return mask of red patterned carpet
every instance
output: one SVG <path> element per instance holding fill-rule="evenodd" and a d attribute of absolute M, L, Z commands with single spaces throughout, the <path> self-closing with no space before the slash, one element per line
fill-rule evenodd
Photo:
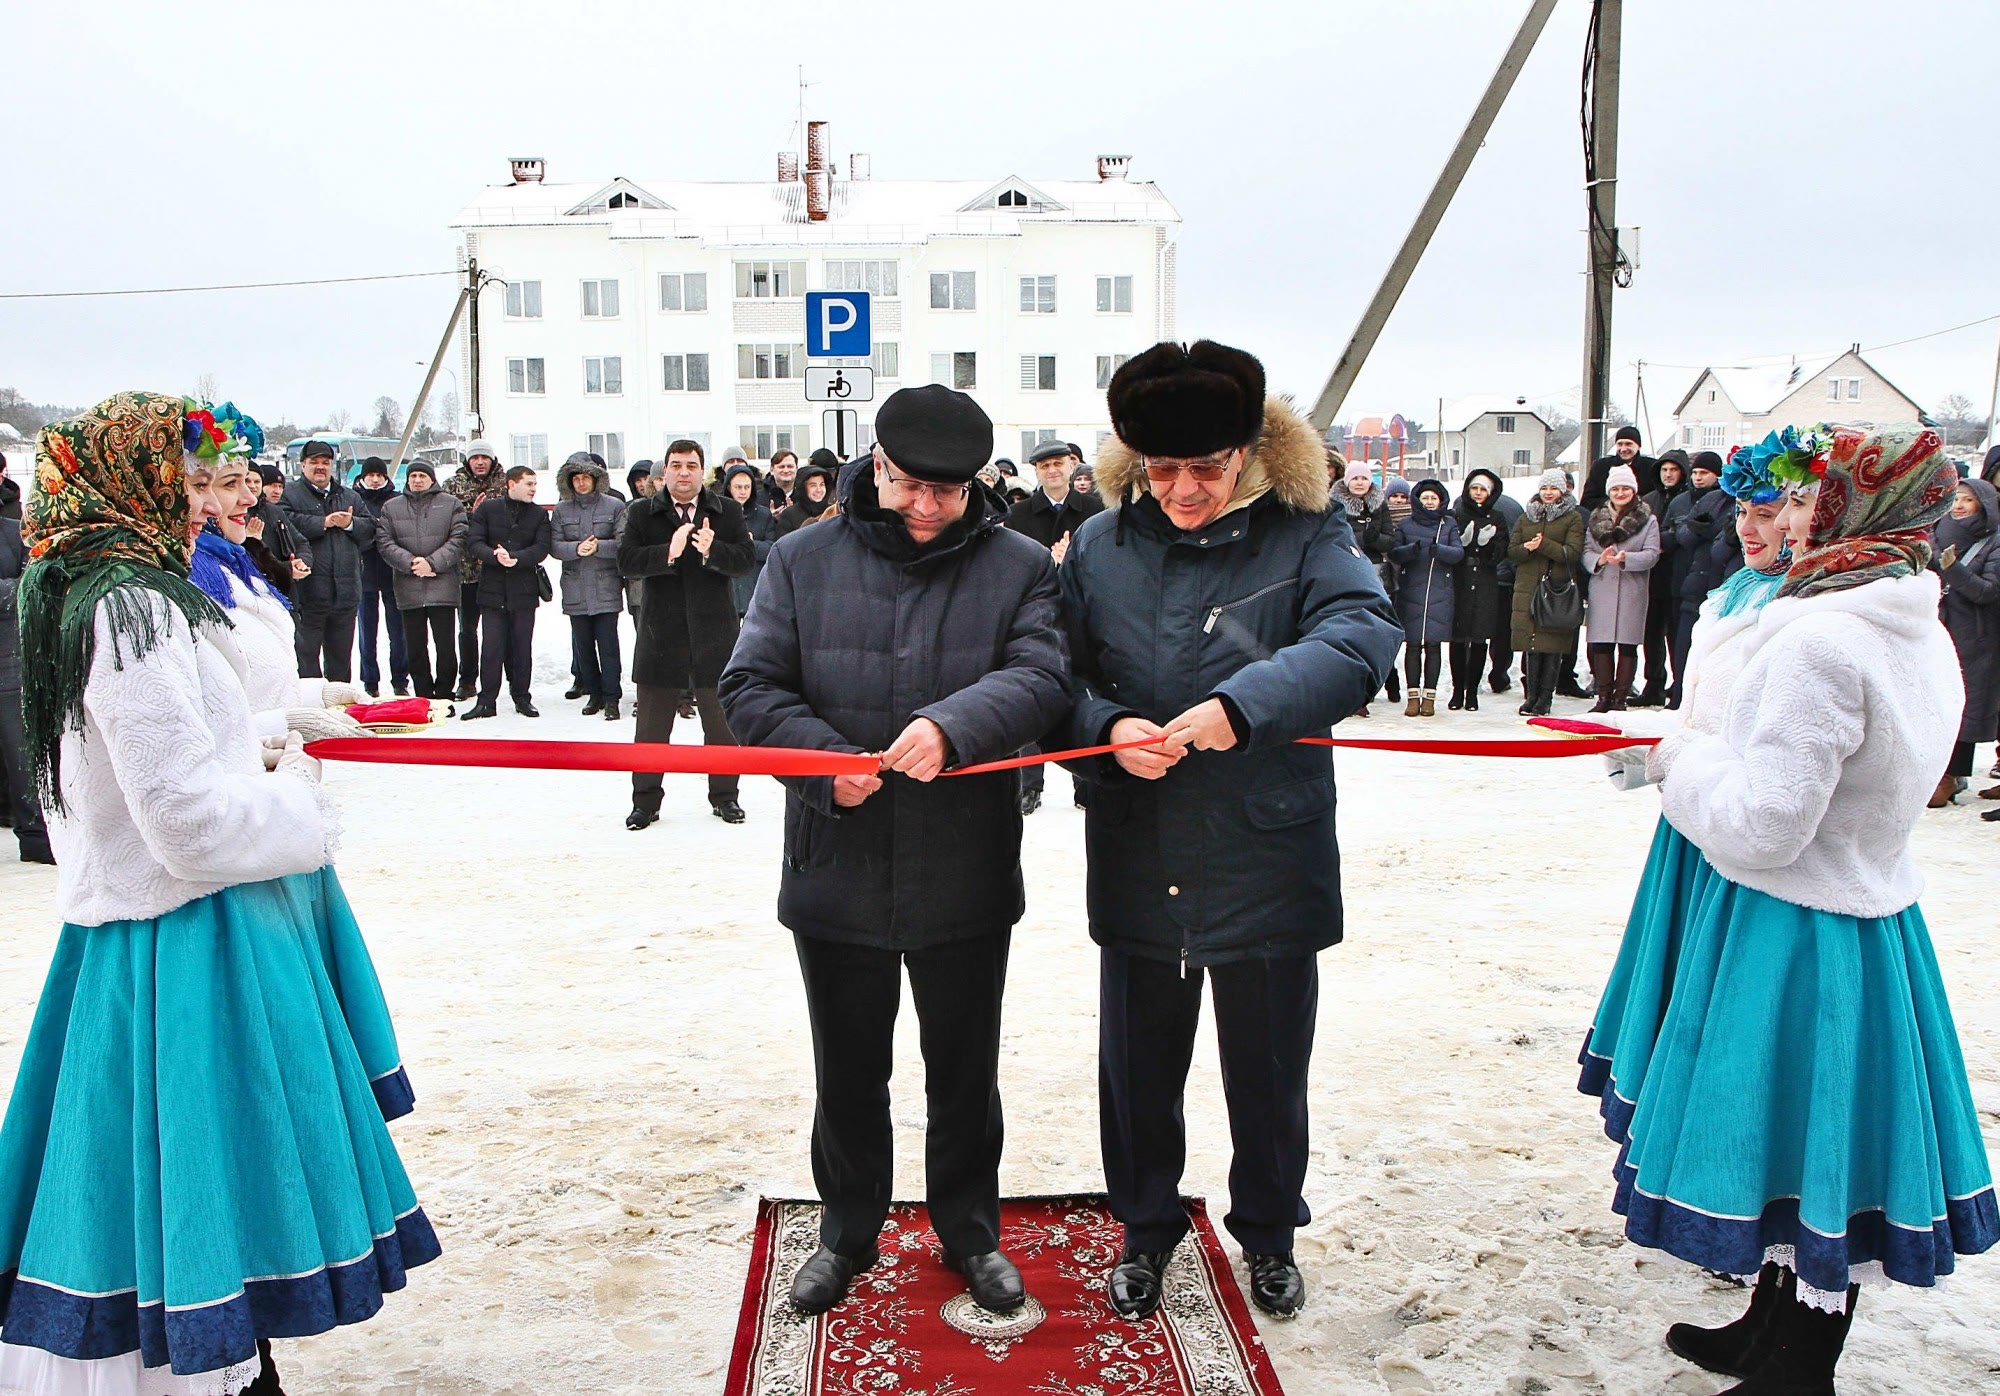
<path fill-rule="evenodd" d="M 1103 1296 L 1103 1279 L 1120 1253 L 1121 1231 L 1098 1196 L 1008 1200 L 1002 1207 L 1002 1247 L 1021 1269 L 1031 1299 L 1015 1315 L 992 1315 L 972 1304 L 959 1276 L 945 1268 L 922 1205 L 894 1206 L 881 1237 L 879 1264 L 857 1278 L 847 1300 L 820 1319 L 801 1317 L 789 1303 L 790 1278 L 817 1246 L 818 1205 L 763 1199 L 725 1396 L 1181 1396 L 1283 1396 L 1201 1199 L 1188 1201 L 1195 1230 L 1168 1268 L 1166 1302 L 1150 1320 L 1134 1325 L 1115 1316 Z"/>

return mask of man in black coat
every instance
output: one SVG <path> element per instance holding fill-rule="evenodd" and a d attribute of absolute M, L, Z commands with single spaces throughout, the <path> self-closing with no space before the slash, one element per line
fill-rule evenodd
<path fill-rule="evenodd" d="M 387 629 L 392 689 L 397 696 L 408 696 L 410 683 L 406 642 L 393 590 L 394 575 L 377 548 L 371 547 L 361 556 L 362 580 L 358 624 L 362 685 L 370 698 L 379 696 L 381 681 L 378 646 L 381 627 Z M 390 479 L 387 460 L 372 455 L 363 461 L 355 489 L 363 511 L 379 525 L 383 507 L 400 493 Z"/>
<path fill-rule="evenodd" d="M 16 592 L 28 558 L 19 521 L 0 514 L 0 808 L 15 831 L 21 861 L 53 865 L 54 860 L 37 797 L 26 743 L 21 694 L 21 675 Z"/>
<path fill-rule="evenodd" d="M 1006 526 L 1050 549 L 1052 560 L 1060 567 L 1076 528 L 1087 518 L 1103 510 L 1103 500 L 1071 489 L 1071 474 L 1081 463 L 1070 443 L 1054 440 L 1040 444 L 1028 458 L 1039 484 L 1028 497 L 1006 509 Z M 1037 812 L 1045 791 L 1045 768 L 1039 764 L 1022 769 L 1021 809 L 1024 816 Z"/>
<path fill-rule="evenodd" d="M 355 630 L 361 595 L 361 561 L 364 554 L 373 551 L 375 523 L 353 490 L 333 479 L 334 449 L 326 442 L 314 440 L 302 447 L 300 465 L 303 477 L 288 484 L 281 501 L 288 522 L 304 541 L 310 572 L 296 581 L 292 597 L 296 630 L 296 651 L 300 676 L 343 682 L 351 680 Z"/>
<path fill-rule="evenodd" d="M 1012 771 L 936 780 L 943 768 L 1005 758 L 1057 726 L 1068 712 L 1068 670 L 1054 565 L 1046 549 L 1011 533 L 970 482 L 992 448 L 991 422 L 971 398 L 937 384 L 893 393 L 877 413 L 875 453 L 843 469 L 840 514 L 781 538 L 772 549 L 721 687 L 732 725 L 750 743 L 880 754 L 880 774 L 788 780 L 778 919 L 794 933 L 813 1029 L 817 1098 L 812 1144 L 813 1176 L 825 1205 L 820 1248 L 794 1277 L 793 1302 L 809 1313 L 829 1309 L 876 1257 L 876 1239 L 893 1194 L 889 1083 L 903 967 L 911 979 L 926 1071 L 926 1193 L 935 1234 L 981 1307 L 1006 1313 L 1024 1302 L 1020 1274 L 999 1249 L 998 1167 L 1004 1130 L 997 1081 L 1002 996 L 1011 930 L 1024 911 L 1017 781 Z"/>
<path fill-rule="evenodd" d="M 636 742 L 669 742 L 683 692 L 692 690 L 706 745 L 736 744 L 716 689 L 739 630 L 732 581 L 755 566 L 755 546 L 737 502 L 701 486 L 706 462 L 701 446 L 689 438 L 669 444 L 660 489 L 626 509 L 617 553 L 622 576 L 644 580 L 632 661 Z M 633 806 L 625 824 L 638 832 L 657 820 L 663 796 L 663 777 L 639 771 L 632 776 Z M 707 784 L 712 813 L 731 824 L 744 822 L 737 776 L 713 775 Z"/>
<path fill-rule="evenodd" d="M 1592 510 L 1608 502 L 1607 481 L 1610 469 L 1621 464 L 1633 469 L 1639 481 L 1639 492 L 1642 497 L 1659 488 L 1658 467 L 1655 459 L 1641 453 L 1641 433 L 1636 426 L 1625 424 L 1616 429 L 1613 453 L 1597 458 L 1591 465 L 1577 503 L 1587 519 Z"/>
<path fill-rule="evenodd" d="M 1157 345 L 1118 369 L 1108 395 L 1115 436 L 1099 450 L 1096 481 L 1111 507 L 1078 531 L 1061 570 L 1077 697 L 1066 746 L 1152 742 L 1074 767 L 1093 783 L 1086 805 L 1089 929 L 1100 950 L 1100 1119 L 1108 1197 L 1125 1231 L 1125 1253 L 1107 1281 L 1113 1309 L 1137 1321 L 1158 1307 L 1169 1257 L 1190 1226 L 1178 1192 L 1186 1151 L 1182 1101 L 1206 979 L 1210 979 L 1233 1142 L 1228 1228 L 1247 1253 L 1254 1302 L 1275 1316 L 1296 1314 L 1305 1294 L 1292 1236 L 1311 1216 L 1302 1195 L 1309 1153 L 1307 1087 L 1317 1005 L 1317 952 L 1342 939 L 1333 763 L 1327 748 L 1297 744 L 1362 709 L 1387 676 L 1404 635 L 1373 567 L 1356 545 L 1345 509 L 1330 509 L 1322 439 L 1289 405 L 1266 395 L 1262 364 L 1244 351 L 1208 342 Z"/>
<path fill-rule="evenodd" d="M 476 590 L 480 619 L 480 685 L 477 703 L 463 715 L 465 720 L 495 717 L 503 669 L 517 713 L 531 718 L 540 716 L 532 701 L 532 642 L 535 617 L 549 580 L 540 565 L 551 553 L 552 531 L 548 514 L 535 500 L 537 477 L 532 467 L 518 465 L 505 471 L 505 495 L 480 504 L 471 517 L 466 544 L 482 565 Z"/>
<path fill-rule="evenodd" d="M 1689 471 L 1690 490 L 1671 505 L 1666 524 L 1675 536 L 1670 555 L 1676 619 L 1671 646 L 1674 674 L 1666 707 L 1678 710 L 1683 692 L 1683 670 L 1691 648 L 1692 632 L 1701 605 L 1711 591 L 1740 565 L 1740 545 L 1735 532 L 1736 502 L 1718 486 L 1723 461 L 1717 452 L 1704 450 L 1692 458 Z"/>
<path fill-rule="evenodd" d="M 244 546 L 272 586 L 289 600 L 299 579 L 308 565 L 303 556 L 308 548 L 292 526 L 282 504 L 286 483 L 282 472 L 276 465 L 262 464 L 255 467 L 260 483 L 260 496 L 247 515 L 247 537 Z"/>

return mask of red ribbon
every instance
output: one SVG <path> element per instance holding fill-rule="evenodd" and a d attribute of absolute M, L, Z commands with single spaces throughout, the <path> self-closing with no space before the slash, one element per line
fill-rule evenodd
<path fill-rule="evenodd" d="M 714 775 L 827 776 L 879 774 L 880 762 L 876 755 L 771 747 L 645 743 L 489 740 L 377 737 L 326 739 L 307 744 L 305 751 L 316 759 L 385 764 Z M 1516 758 L 1558 758 L 1598 754 L 1629 747 L 1655 745 L 1658 738 L 1615 735 L 1556 739 L 1545 738 L 1482 740 L 1307 737 L 1299 739 L 1302 744 L 1416 754 Z M 946 771 L 946 777 L 983 774 L 1158 745 L 1153 739 L 1009 758 Z"/>

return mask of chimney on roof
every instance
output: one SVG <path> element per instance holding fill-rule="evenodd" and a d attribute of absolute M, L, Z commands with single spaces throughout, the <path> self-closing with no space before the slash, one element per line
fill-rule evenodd
<path fill-rule="evenodd" d="M 542 183 L 544 178 L 544 161 L 542 157 L 515 157 L 510 159 L 511 181 L 516 184 Z"/>
<path fill-rule="evenodd" d="M 1858 356 L 1861 351 L 1861 345 L 1857 342 L 1852 343 L 1850 352 Z"/>
<path fill-rule="evenodd" d="M 807 122 L 805 178 L 808 220 L 814 222 L 825 221 L 828 216 L 831 173 L 827 156 L 827 123 L 823 121 Z"/>
<path fill-rule="evenodd" d="M 863 153 L 850 153 L 850 181 L 865 181 L 871 177 L 871 158 L 869 154 Z"/>
<path fill-rule="evenodd" d="M 782 183 L 800 182 L 799 155 L 795 152 L 779 152 L 777 157 L 778 181 Z"/>
<path fill-rule="evenodd" d="M 1102 182 L 1117 180 L 1121 181 L 1127 178 L 1132 156 L 1127 155 L 1099 155 L 1096 162 L 1098 179 Z"/>

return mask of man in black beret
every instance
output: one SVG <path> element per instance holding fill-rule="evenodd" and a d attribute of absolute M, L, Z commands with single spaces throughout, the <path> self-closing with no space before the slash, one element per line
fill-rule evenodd
<path fill-rule="evenodd" d="M 908 967 L 927 1077 L 926 1194 L 933 1229 L 979 1305 L 1006 1313 L 1025 1298 L 1019 1272 L 999 1249 L 998 1169 L 1003 1129 L 997 1079 L 1002 995 L 1012 927 L 1024 912 L 1018 777 L 1011 771 L 937 781 L 944 768 L 1002 759 L 1039 740 L 1068 715 L 1068 671 L 1054 565 L 1046 548 L 1007 530 L 986 496 L 968 486 L 993 449 L 992 422 L 969 396 L 937 385 L 899 390 L 879 408 L 874 453 L 841 469 L 838 512 L 780 538 L 772 548 L 720 686 L 730 726 L 745 743 L 880 754 L 878 774 L 788 779 L 778 919 L 794 933 L 813 1031 L 817 1099 L 812 1138 L 813 1175 L 825 1207 L 819 1248 L 794 1277 L 792 1300 L 807 1314 L 830 1309 L 877 1256 L 876 1239 L 893 1195 L 889 1082 L 902 972 Z"/>
<path fill-rule="evenodd" d="M 1333 763 L 1326 747 L 1297 744 L 1361 710 L 1386 678 L 1403 636 L 1372 565 L 1355 544 L 1345 509 L 1329 508 L 1324 441 L 1289 405 L 1266 395 L 1262 364 L 1238 348 L 1160 343 L 1117 370 L 1107 399 L 1115 434 L 1098 452 L 1095 477 L 1108 508 L 1076 530 L 1060 573 L 1073 658 L 1075 707 L 1064 747 L 1134 742 L 1150 745 L 1072 764 L 1086 782 L 1089 930 L 1100 949 L 1100 1118 L 1108 1196 L 1125 1233 L 1125 1252 L 1106 1283 L 1112 1307 L 1136 1321 L 1157 1309 L 1169 1257 L 1190 1226 L 1178 1192 L 1187 1148 L 1182 1103 L 1206 978 L 1210 982 L 1234 1152 L 1226 1226 L 1245 1250 L 1257 1306 L 1280 1318 L 1295 1315 L 1305 1296 L 1292 1238 L 1310 1216 L 1302 1194 L 1308 1159 L 1307 1085 L 1317 1004 L 1317 953 L 1342 939 Z"/>

